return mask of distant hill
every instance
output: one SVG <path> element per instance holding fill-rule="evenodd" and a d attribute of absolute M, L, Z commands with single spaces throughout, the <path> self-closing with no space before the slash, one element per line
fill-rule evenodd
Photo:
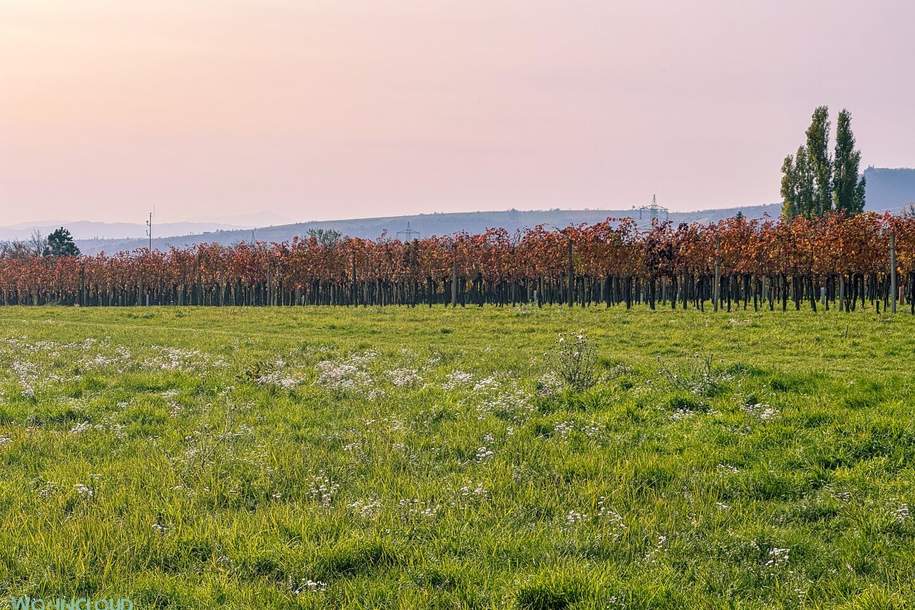
<path fill-rule="evenodd" d="M 305 235 L 311 229 L 335 230 L 347 236 L 376 239 L 386 234 L 391 239 L 405 236 L 397 234 L 409 228 L 421 237 L 453 234 L 459 232 L 477 233 L 489 228 L 502 227 L 510 232 L 539 225 L 562 227 L 584 223 L 597 223 L 609 217 L 619 218 L 628 217 L 636 219 L 643 226 L 649 226 L 650 220 L 646 213 L 640 220 L 638 210 L 554 210 L 524 211 L 515 210 L 492 212 L 437 213 L 402 216 L 309 222 L 259 228 L 255 230 L 223 230 L 183 236 L 153 239 L 153 247 L 159 249 L 182 248 L 201 243 L 219 243 L 227 245 L 248 241 L 281 242 Z M 668 218 L 673 222 L 712 222 L 736 215 L 739 210 L 748 218 L 778 217 L 780 204 L 764 205 L 690 212 L 672 212 Z M 146 247 L 148 241 L 141 239 L 117 240 L 77 240 L 80 249 L 88 255 L 104 251 L 109 253 Z"/>
<path fill-rule="evenodd" d="M 0 240 L 24 240 L 30 238 L 36 229 L 44 236 L 62 226 L 67 228 L 76 240 L 133 239 L 139 239 L 146 236 L 146 225 L 142 223 L 115 223 L 80 221 L 75 222 L 59 221 L 43 221 L 41 222 L 21 223 L 16 225 L 0 227 Z M 154 233 L 166 237 L 223 230 L 240 229 L 243 225 L 208 222 L 157 223 L 154 227 Z"/>
<path fill-rule="evenodd" d="M 892 169 L 868 167 L 864 173 L 867 182 L 866 203 L 867 209 L 877 211 L 896 211 L 907 204 L 915 202 L 915 169 L 905 168 Z"/>

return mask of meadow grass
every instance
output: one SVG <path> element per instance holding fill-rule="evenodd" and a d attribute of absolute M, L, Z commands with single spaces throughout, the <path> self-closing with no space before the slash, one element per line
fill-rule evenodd
<path fill-rule="evenodd" d="M 0 587 L 1 595 L 130 597 L 136 608 L 642 608 L 903 607 L 915 597 L 915 363 L 915 318 L 870 313 L 633 311 L 598 308 L 388 309 L 5 308 L 0 310 Z M 560 336 L 593 348 L 596 384 L 584 390 L 563 387 Z"/>

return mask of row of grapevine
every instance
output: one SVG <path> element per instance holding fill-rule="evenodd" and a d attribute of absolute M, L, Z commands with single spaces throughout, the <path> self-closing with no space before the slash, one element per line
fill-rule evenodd
<path fill-rule="evenodd" d="M 409 241 L 344 238 L 329 243 L 312 237 L 279 244 L 243 243 L 232 246 L 209 244 L 163 252 L 143 250 L 113 255 L 0 259 L 0 305 L 78 304 L 84 306 L 164 305 L 512 305 L 520 303 L 585 305 L 595 303 L 675 307 L 781 309 L 806 306 L 852 310 L 862 307 L 881 308 L 896 302 L 907 303 L 915 314 L 915 219 L 868 213 L 853 216 L 831 215 L 815 219 L 797 218 L 789 222 L 730 219 L 707 225 L 661 223 L 641 232 L 630 218 L 551 231 L 539 226 L 514 235 L 496 228 L 477 235 L 460 234 Z M 890 273 L 892 256 L 896 273 Z"/>

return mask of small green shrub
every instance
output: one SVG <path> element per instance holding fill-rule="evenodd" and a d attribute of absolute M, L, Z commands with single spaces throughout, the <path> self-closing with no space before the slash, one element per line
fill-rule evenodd
<path fill-rule="evenodd" d="M 595 349 L 591 341 L 582 333 L 572 335 L 560 335 L 555 359 L 556 371 L 568 388 L 577 391 L 582 391 L 593 387 L 597 382 L 597 361 Z"/>

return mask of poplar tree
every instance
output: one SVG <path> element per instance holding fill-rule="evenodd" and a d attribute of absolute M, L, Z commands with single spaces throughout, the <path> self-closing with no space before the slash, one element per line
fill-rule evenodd
<path fill-rule="evenodd" d="M 854 214 L 863 212 L 866 201 L 866 177 L 862 174 L 855 191 L 854 207 L 852 213 Z"/>
<path fill-rule="evenodd" d="M 816 215 L 816 191 L 815 176 L 811 166 L 809 154 L 805 146 L 800 146 L 795 156 L 794 177 L 796 192 L 796 204 L 797 214 L 810 218 Z"/>
<path fill-rule="evenodd" d="M 782 215 L 784 219 L 789 220 L 799 215 L 809 218 L 815 215 L 815 195 L 816 189 L 814 181 L 814 176 L 811 170 L 806 147 L 800 146 L 793 158 L 790 154 L 783 163 L 782 171 L 783 173 L 781 191 L 783 199 Z"/>
<path fill-rule="evenodd" d="M 796 178 L 794 164 L 794 157 L 791 155 L 787 155 L 783 162 L 782 169 L 781 194 L 783 201 L 781 214 L 783 218 L 790 220 L 798 214 L 797 199 L 797 191 Z"/>
<path fill-rule="evenodd" d="M 810 126 L 806 132 L 807 142 L 806 146 L 808 163 L 813 178 L 814 188 L 814 205 L 810 215 L 817 216 L 824 214 L 832 209 L 832 162 L 828 149 L 830 130 L 830 124 L 827 106 L 819 106 L 813 113 Z"/>
<path fill-rule="evenodd" d="M 864 194 L 865 181 L 862 175 L 859 179 L 859 169 L 861 154 L 855 147 L 855 138 L 851 128 L 851 113 L 843 109 L 838 116 L 836 130 L 836 143 L 833 173 L 833 200 L 835 209 L 851 214 L 859 213 L 863 211 L 865 201 Z"/>

